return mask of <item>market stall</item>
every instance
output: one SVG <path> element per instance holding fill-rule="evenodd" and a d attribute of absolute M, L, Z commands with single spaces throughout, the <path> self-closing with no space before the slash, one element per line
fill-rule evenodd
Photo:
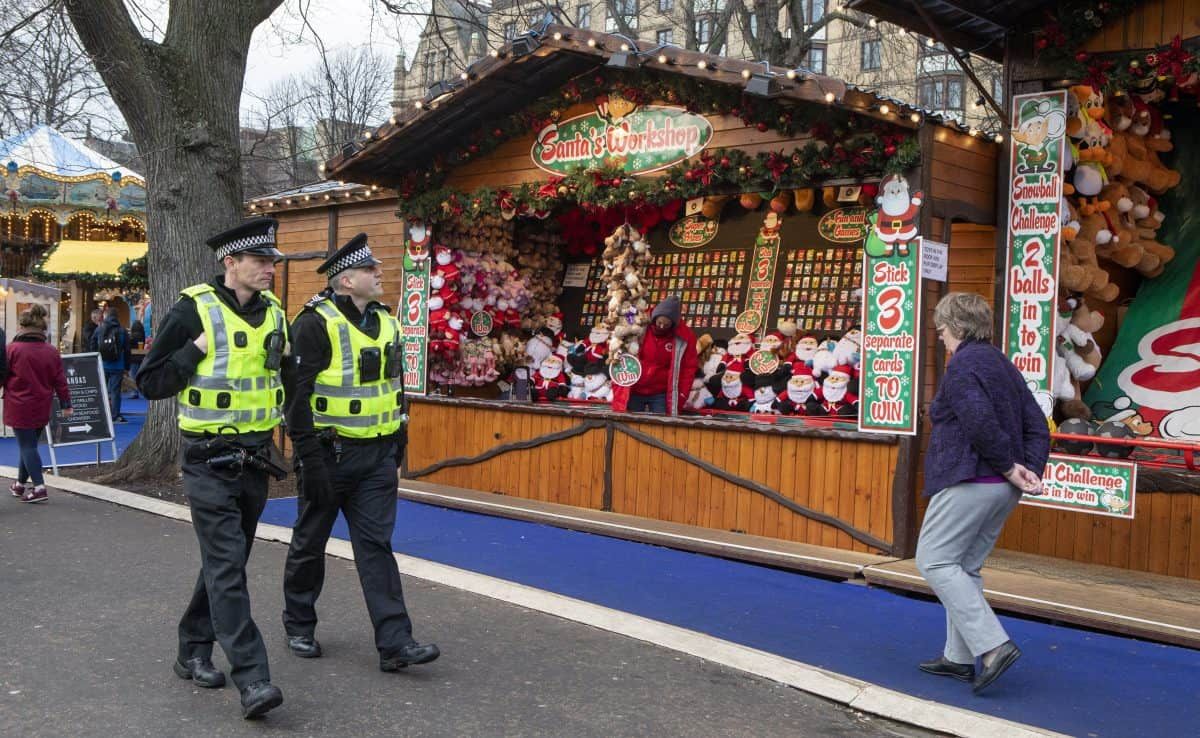
<path fill-rule="evenodd" d="M 122 324 L 128 328 L 133 320 L 141 318 L 136 314 L 137 306 L 147 298 L 148 274 L 146 267 L 147 243 L 122 241 L 86 241 L 64 240 L 55 245 L 42 262 L 35 263 L 32 271 L 36 278 L 62 286 L 65 317 L 61 332 L 60 348 L 66 351 L 82 350 L 83 322 L 88 320 L 92 307 L 116 308 Z"/>
<path fill-rule="evenodd" d="M 473 64 L 460 82 L 437 85 L 417 107 L 330 163 L 328 176 L 396 189 L 406 229 L 406 260 L 400 305 L 408 339 L 405 381 L 413 398 L 407 478 L 863 552 L 911 553 L 915 539 L 919 404 L 937 357 L 932 331 L 921 319 L 921 296 L 943 288 L 922 278 L 919 258 L 928 250 L 947 267 L 941 244 L 920 245 L 919 232 L 949 244 L 948 272 L 935 275 L 952 287 L 991 280 L 997 134 L 964 129 L 807 71 L 784 70 L 671 48 L 638 51 L 621 37 L 553 26 L 511 41 L 494 58 Z M 611 386 L 637 376 L 637 345 L 655 300 L 675 293 L 705 352 L 687 410 L 674 418 L 615 412 L 608 403 Z M 860 365 L 886 345 L 894 368 L 868 359 L 864 383 Z M 871 285 L 901 291 L 896 306 Z M 904 338 L 894 344 L 879 338 L 882 329 Z"/>

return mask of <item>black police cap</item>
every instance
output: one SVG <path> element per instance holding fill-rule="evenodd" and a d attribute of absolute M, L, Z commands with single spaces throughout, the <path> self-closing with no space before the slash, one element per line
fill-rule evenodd
<path fill-rule="evenodd" d="M 350 240 L 318 267 L 317 272 L 331 278 L 348 269 L 368 267 L 383 263 L 374 257 L 368 243 L 368 236 L 364 233 L 359 233 Z"/>
<path fill-rule="evenodd" d="M 278 222 L 275 218 L 263 216 L 245 220 L 240 224 L 207 239 L 206 244 L 213 249 L 218 260 L 222 260 L 226 256 L 241 254 L 248 254 L 277 257 L 284 256 L 276 247 L 276 234 L 278 227 Z"/>

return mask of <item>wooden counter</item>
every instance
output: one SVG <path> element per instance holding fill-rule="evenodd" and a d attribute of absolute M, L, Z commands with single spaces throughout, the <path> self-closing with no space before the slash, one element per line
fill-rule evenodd
<path fill-rule="evenodd" d="M 902 442 L 893 436 L 742 421 L 694 418 L 671 418 L 589 409 L 438 397 L 412 398 L 406 478 L 517 497 L 868 553 L 892 553 L 910 523 L 896 525 L 910 505 L 907 491 L 894 496 L 896 463 Z"/>

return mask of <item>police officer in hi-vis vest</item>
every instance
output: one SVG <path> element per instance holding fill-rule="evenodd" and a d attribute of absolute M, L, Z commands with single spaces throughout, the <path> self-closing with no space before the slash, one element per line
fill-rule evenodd
<path fill-rule="evenodd" d="M 435 644 L 420 645 L 414 639 L 391 542 L 397 509 L 397 470 L 406 442 L 406 410 L 401 367 L 401 326 L 378 299 L 383 294 L 381 262 L 373 257 L 365 234 L 356 235 L 316 270 L 328 278 L 329 287 L 310 300 L 292 324 L 295 386 L 288 399 L 287 426 L 298 462 L 299 484 L 298 512 L 285 567 L 283 620 L 291 652 L 306 659 L 322 656 L 322 648 L 314 636 L 318 618 L 315 608 L 325 575 L 325 548 L 340 509 L 347 521 L 355 562 L 372 625 L 382 671 L 391 672 L 406 666 L 431 662 L 441 654 Z"/>
<path fill-rule="evenodd" d="M 207 240 L 225 271 L 209 282 L 187 288 L 165 318 L 136 379 L 140 390 L 149 400 L 177 397 L 178 423 L 183 434 L 182 473 L 201 556 L 201 572 L 189 605 L 179 624 L 178 658 L 173 668 L 178 676 L 204 687 L 223 687 L 226 678 L 210 661 L 214 640 L 219 642 L 232 668 L 231 677 L 240 691 L 243 717 L 256 718 L 282 703 L 282 692 L 270 682 L 266 646 L 252 618 L 245 567 L 268 490 L 268 476 L 286 474 L 271 435 L 281 421 L 284 402 L 282 371 L 287 335 L 286 317 L 277 298 L 268 291 L 280 253 L 276 248 L 277 220 L 256 217 Z"/>

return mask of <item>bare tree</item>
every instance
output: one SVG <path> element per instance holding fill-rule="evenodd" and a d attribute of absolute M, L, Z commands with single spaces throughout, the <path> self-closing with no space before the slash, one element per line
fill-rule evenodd
<path fill-rule="evenodd" d="M 0 137 L 43 124 L 65 131 L 81 134 L 90 131 L 93 126 L 110 133 L 121 126 L 103 82 L 72 28 L 60 3 L 23 0 L 9 0 L 0 9 L 0 80 Z"/>
<path fill-rule="evenodd" d="M 305 110 L 312 92 L 302 88 L 298 75 L 276 81 L 262 96 L 253 96 L 256 105 L 246 112 L 242 130 L 243 184 L 245 197 L 250 198 L 266 193 L 294 187 L 314 181 L 318 175 L 318 157 L 311 125 Z"/>
<path fill-rule="evenodd" d="M 301 86 L 303 93 L 301 104 L 307 116 L 316 127 L 316 145 L 322 159 L 330 159 L 339 153 L 343 144 L 360 138 L 369 127 L 383 121 L 388 115 L 391 89 L 393 60 L 366 47 L 355 49 L 341 50 L 328 55 L 323 53 L 321 62 L 303 79 Z"/>
<path fill-rule="evenodd" d="M 204 246 L 205 238 L 240 221 L 243 201 L 239 136 L 239 105 L 252 33 L 284 0 L 168 0 L 165 28 L 149 37 L 141 31 L 125 0 L 62 0 L 84 48 L 88 51 L 125 119 L 145 161 L 148 186 L 149 267 L 152 292 L 164 299 L 177 294 L 181 288 L 210 276 L 213 266 L 212 252 Z M 126 479 L 160 474 L 174 466 L 180 442 L 173 401 L 152 402 L 144 429 L 122 455 L 109 477 Z"/>

